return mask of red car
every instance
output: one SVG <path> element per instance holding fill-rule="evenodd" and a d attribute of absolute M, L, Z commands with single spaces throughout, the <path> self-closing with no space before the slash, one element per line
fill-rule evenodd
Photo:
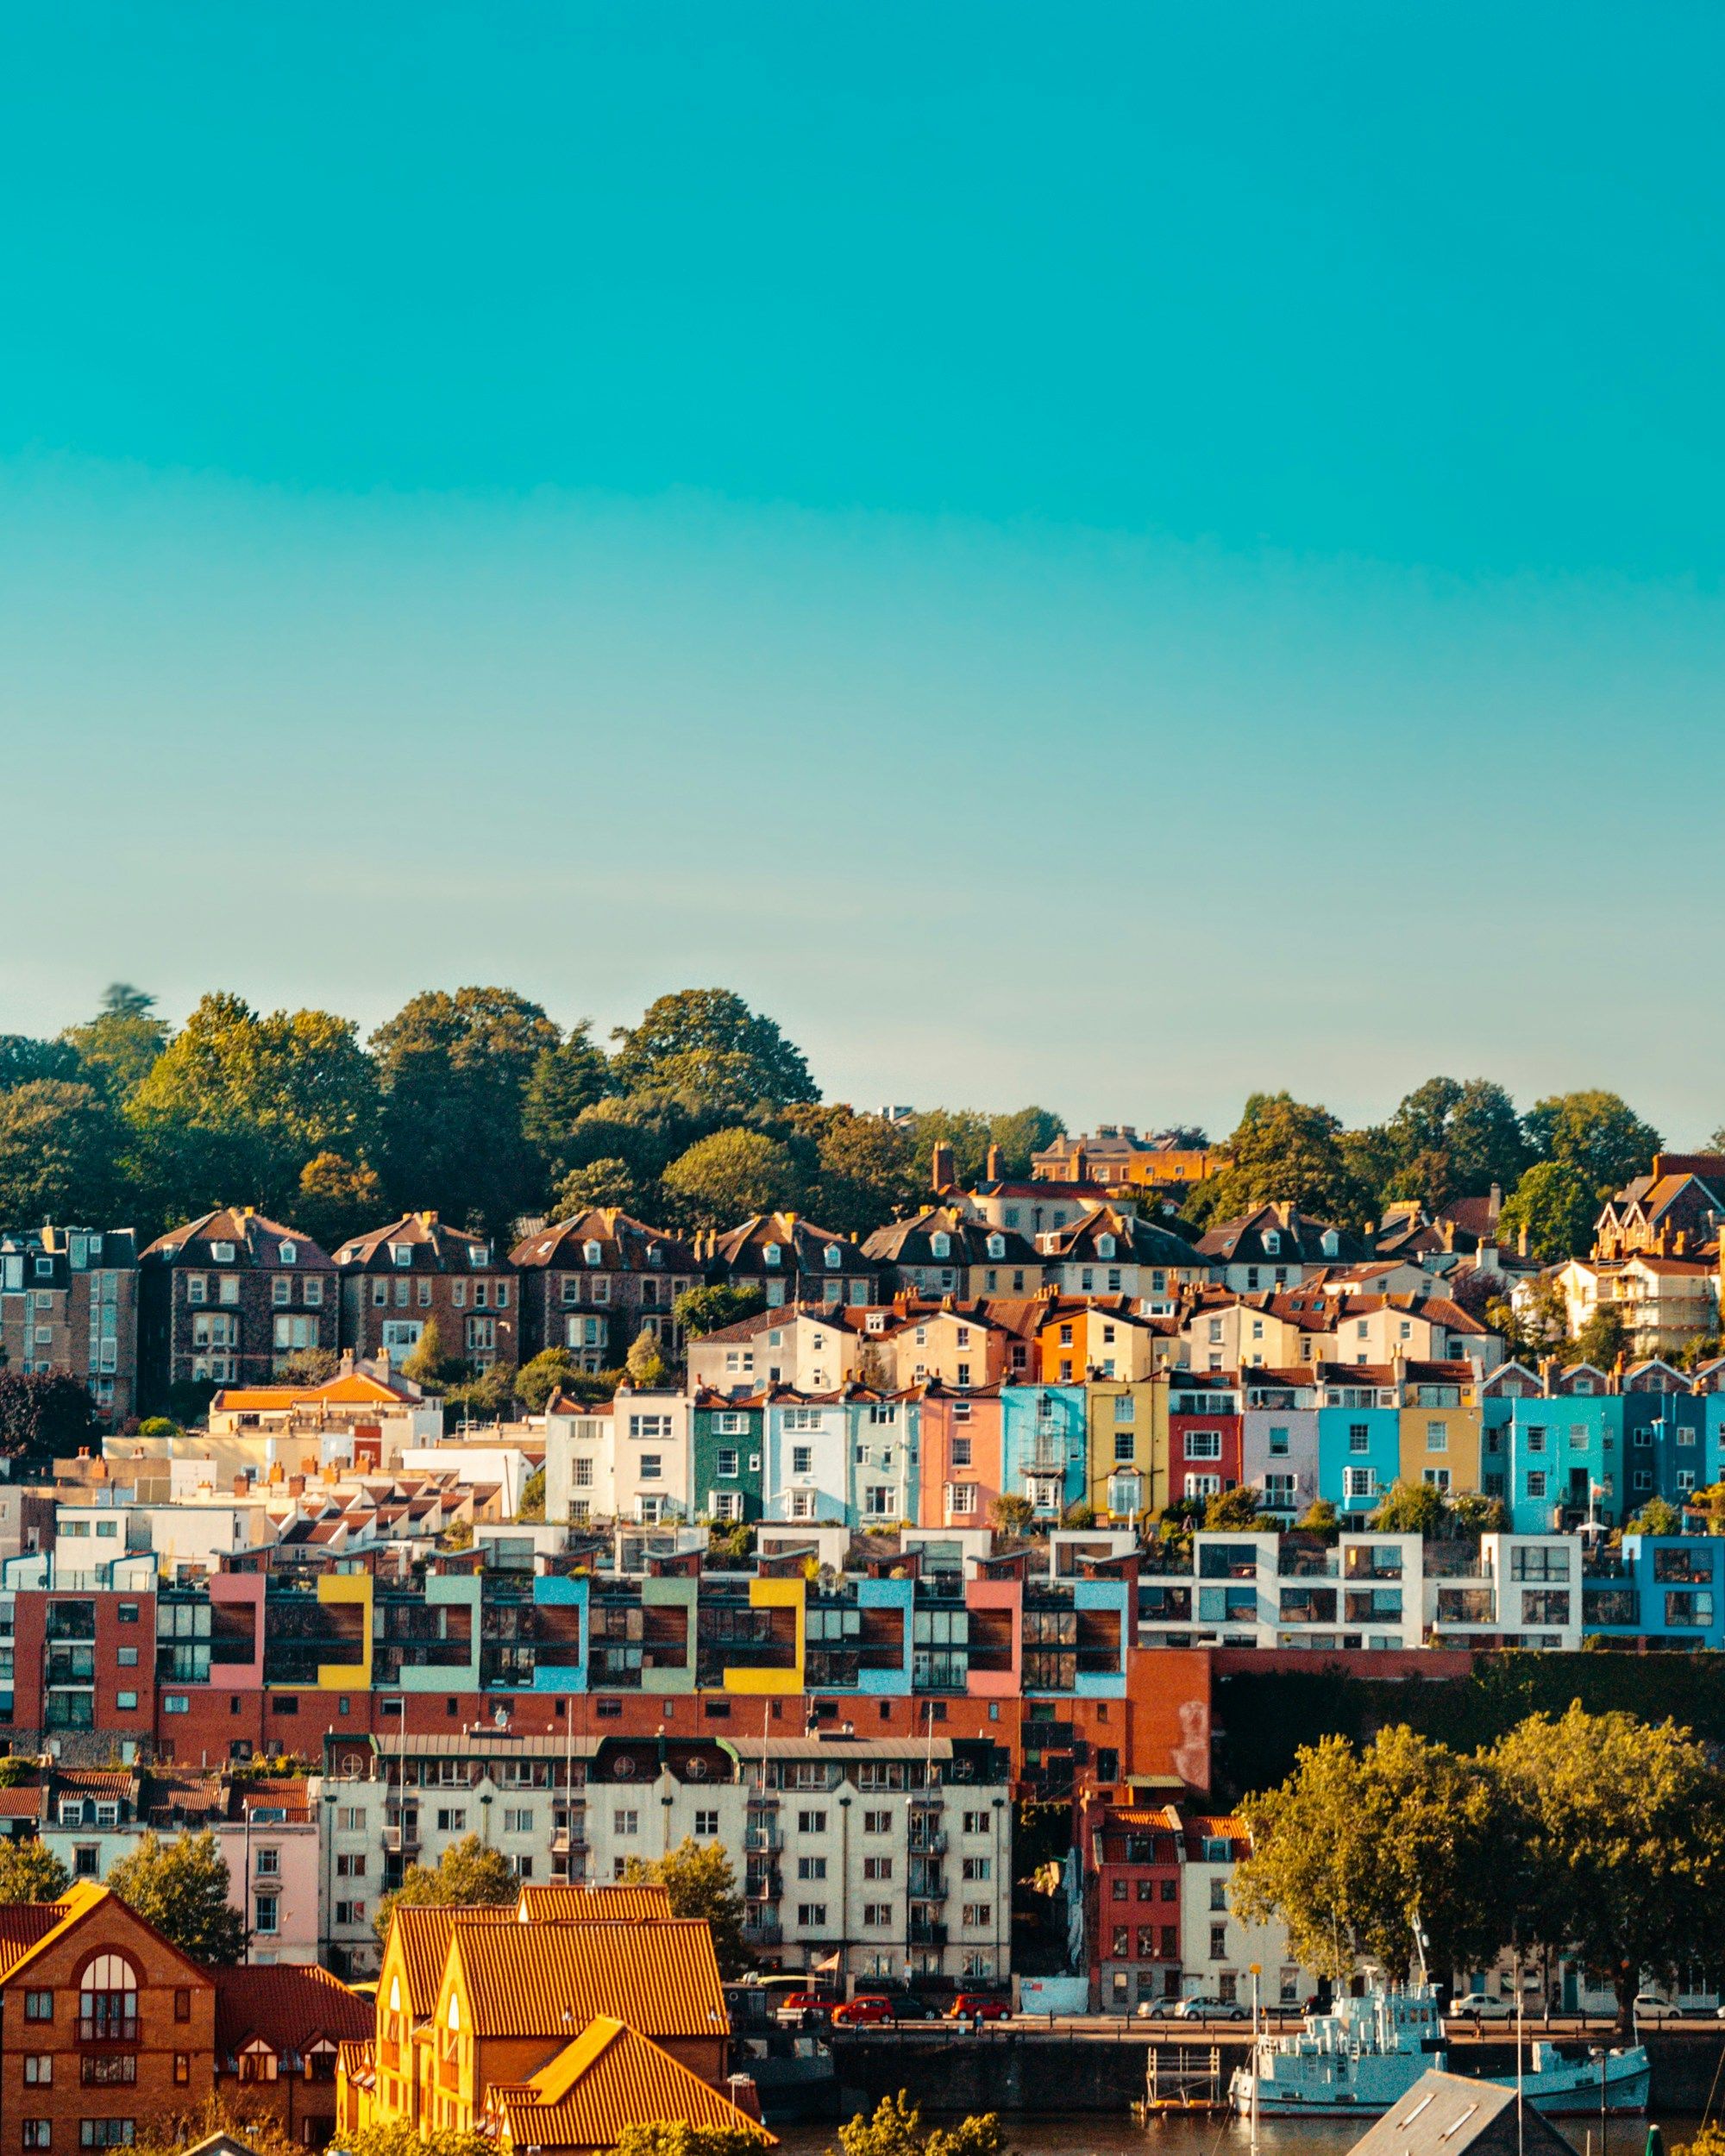
<path fill-rule="evenodd" d="M 1004 2020 L 1011 2017 L 1011 2009 L 1007 2002 L 994 1995 L 958 1995 L 950 2010 L 948 2018 L 961 2020 L 982 2019 L 986 2021 Z"/>
<path fill-rule="evenodd" d="M 831 2018 L 835 2026 L 864 2027 L 888 2024 L 894 2019 L 891 2003 L 886 1997 L 874 1995 L 860 1995 L 835 2009 Z"/>
<path fill-rule="evenodd" d="M 830 1996 L 806 1992 L 793 1992 L 780 1997 L 775 2010 L 775 2018 L 781 2022 L 800 2022 L 806 2013 L 824 2017 L 830 2016 L 838 2002 Z"/>

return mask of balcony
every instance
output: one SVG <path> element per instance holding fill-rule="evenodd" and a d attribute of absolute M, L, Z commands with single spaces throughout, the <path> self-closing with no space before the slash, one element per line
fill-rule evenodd
<path fill-rule="evenodd" d="M 745 1826 L 743 1842 L 744 1851 L 751 1852 L 776 1852 L 782 1850 L 784 1844 L 783 1832 L 776 1823 L 762 1822 Z"/>
<path fill-rule="evenodd" d="M 909 1853 L 913 1856 L 939 1857 L 946 1852 L 948 1838 L 945 1833 L 939 1831 L 917 1833 L 913 1824 L 908 1845 Z"/>
<path fill-rule="evenodd" d="M 762 1909 L 750 1912 L 746 1917 L 743 1927 L 745 1942 L 754 1946 L 774 1946 L 782 1943 L 783 1933 L 781 1921 L 776 1912 Z"/>
<path fill-rule="evenodd" d="M 93 2015 L 80 2015 L 78 2024 L 78 2039 L 80 2043 L 89 2045 L 135 2045 L 139 2040 L 139 2023 L 135 2009 L 128 2014 L 98 2012 Z"/>
<path fill-rule="evenodd" d="M 909 1944 L 919 1946 L 944 1946 L 947 1942 L 948 1927 L 944 1922 L 913 1916 L 908 1926 Z"/>

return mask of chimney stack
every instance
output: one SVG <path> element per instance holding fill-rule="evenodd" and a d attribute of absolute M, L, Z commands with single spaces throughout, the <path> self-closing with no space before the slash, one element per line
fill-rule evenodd
<path fill-rule="evenodd" d="M 932 1150 L 931 1176 L 932 1188 L 938 1193 L 950 1188 L 956 1180 L 953 1149 L 947 1142 L 937 1142 Z"/>
<path fill-rule="evenodd" d="M 1003 1170 L 1001 1153 L 998 1144 L 991 1142 L 988 1147 L 985 1157 L 985 1176 L 990 1182 L 1003 1180 Z"/>

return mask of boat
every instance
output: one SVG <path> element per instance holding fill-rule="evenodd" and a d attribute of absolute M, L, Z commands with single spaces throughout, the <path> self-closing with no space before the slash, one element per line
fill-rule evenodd
<path fill-rule="evenodd" d="M 1308 2015 L 1297 2034 L 1263 2033 L 1255 2038 L 1251 2064 L 1235 2069 L 1229 2096 L 1238 2113 L 1270 2117 L 1380 2114 L 1393 2106 L 1428 2069 L 1449 2071 L 1441 2009 L 1435 1986 L 1421 1983 L 1335 2001 L 1328 2011 Z M 1650 2079 L 1649 2056 L 1641 2046 L 1609 2051 L 1596 2058 L 1565 2059 L 1550 2041 L 1534 2043 L 1529 2065 L 1518 2075 L 1482 2078 L 1498 2086 L 1517 2087 L 1532 2108 L 1550 2117 L 1634 2114 L 1647 2109 Z"/>

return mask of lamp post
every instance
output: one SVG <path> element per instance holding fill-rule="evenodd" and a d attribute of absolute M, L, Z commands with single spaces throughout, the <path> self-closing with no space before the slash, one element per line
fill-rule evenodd
<path fill-rule="evenodd" d="M 334 1862 L 333 1849 L 337 1791 L 327 1780 L 323 1792 L 323 1948 L 327 1958 L 325 1966 L 334 1961 L 334 1910 L 333 1890 Z"/>

